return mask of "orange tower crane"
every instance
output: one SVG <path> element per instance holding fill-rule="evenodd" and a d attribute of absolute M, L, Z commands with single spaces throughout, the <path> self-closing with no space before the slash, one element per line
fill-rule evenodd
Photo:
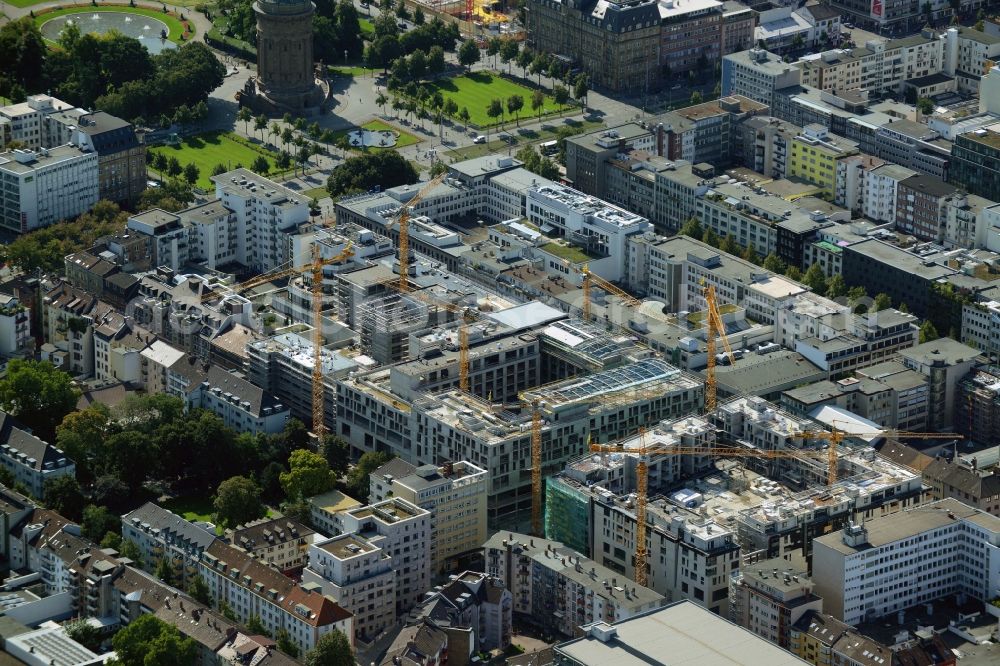
<path fill-rule="evenodd" d="M 399 292 L 406 293 L 409 289 L 409 233 L 408 224 L 411 208 L 421 201 L 430 191 L 444 180 L 447 174 L 441 174 L 427 182 L 399 211 L 399 240 L 398 244 L 399 254 Z"/>
<path fill-rule="evenodd" d="M 714 285 L 704 286 L 704 296 L 707 306 L 706 317 L 707 321 L 706 344 L 707 360 L 705 390 L 705 413 L 711 413 L 715 411 L 717 404 L 717 383 L 715 371 L 716 363 L 716 336 L 720 338 L 731 363 L 736 363 L 733 354 L 718 307 Z"/>

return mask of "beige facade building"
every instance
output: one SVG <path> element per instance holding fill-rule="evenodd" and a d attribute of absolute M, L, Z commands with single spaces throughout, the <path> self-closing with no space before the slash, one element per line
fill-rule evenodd
<path fill-rule="evenodd" d="M 303 582 L 320 585 L 324 594 L 335 598 L 339 605 L 354 614 L 354 624 L 355 636 L 363 640 L 372 638 L 394 623 L 396 618 L 396 577 L 392 567 L 392 559 L 383 549 L 361 536 L 352 534 L 345 534 L 333 538 L 317 541 L 308 547 L 308 566 L 303 572 Z"/>
<path fill-rule="evenodd" d="M 392 462 L 410 467 L 413 471 L 403 476 L 396 476 L 384 466 L 371 474 L 371 500 L 378 503 L 391 496 L 399 497 L 431 512 L 431 568 L 434 573 L 455 570 L 458 557 L 478 550 L 487 537 L 487 471 L 468 462 L 446 463 L 442 466 L 426 465 L 418 467 L 397 460 Z"/>
<path fill-rule="evenodd" d="M 316 534 L 313 530 L 306 526 L 285 518 L 263 519 L 249 523 L 235 530 L 231 530 L 228 536 L 233 546 L 248 553 L 264 563 L 284 571 L 292 570 L 304 566 L 307 561 L 307 552 Z"/>

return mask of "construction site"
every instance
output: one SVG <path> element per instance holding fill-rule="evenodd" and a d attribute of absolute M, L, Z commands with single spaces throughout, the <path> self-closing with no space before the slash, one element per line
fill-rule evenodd
<path fill-rule="evenodd" d="M 412 7 L 420 7 L 425 11 L 437 15 L 447 16 L 464 23 L 475 29 L 472 33 L 481 37 L 490 33 L 521 41 L 526 37 L 517 20 L 517 4 L 506 0 L 407 0 L 406 4 Z"/>

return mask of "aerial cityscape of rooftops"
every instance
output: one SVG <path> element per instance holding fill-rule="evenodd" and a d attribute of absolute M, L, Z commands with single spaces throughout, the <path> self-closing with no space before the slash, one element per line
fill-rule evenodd
<path fill-rule="evenodd" d="M 0 662 L 33 666 L 472 666 L 785 666 L 997 666 L 1000 654 L 1000 0 L 174 0 L 0 1 Z"/>

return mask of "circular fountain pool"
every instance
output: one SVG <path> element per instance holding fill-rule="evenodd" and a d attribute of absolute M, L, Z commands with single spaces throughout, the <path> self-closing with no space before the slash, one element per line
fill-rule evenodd
<path fill-rule="evenodd" d="M 62 15 L 45 22 L 41 27 L 42 35 L 48 40 L 57 41 L 62 32 L 68 24 L 76 24 L 82 33 L 105 34 L 113 30 L 137 39 L 154 55 L 163 50 L 176 47 L 175 43 L 166 38 L 169 31 L 166 23 L 151 17 L 123 12 L 95 12 L 83 10 L 77 13 Z"/>

